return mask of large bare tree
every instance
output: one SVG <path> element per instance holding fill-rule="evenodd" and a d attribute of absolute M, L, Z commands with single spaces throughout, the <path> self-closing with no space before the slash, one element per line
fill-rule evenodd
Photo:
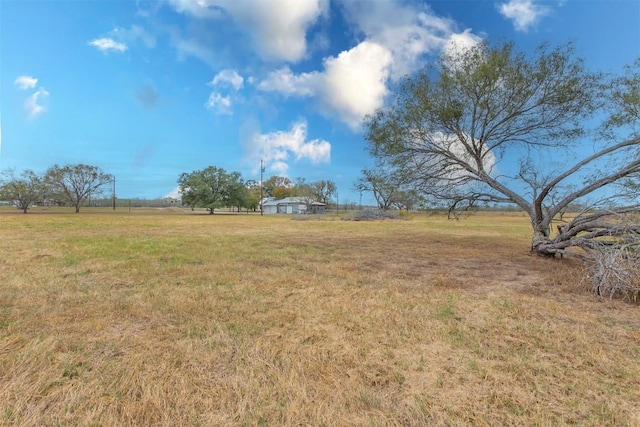
<path fill-rule="evenodd" d="M 479 202 L 515 205 L 529 215 L 533 232 L 531 250 L 542 255 L 571 254 L 579 256 L 585 252 L 570 250 L 577 247 L 588 250 L 616 236 L 640 233 L 640 226 L 632 215 L 640 210 L 633 183 L 640 173 L 640 139 L 635 131 L 639 123 L 640 75 L 637 66 L 629 67 L 623 77 L 607 80 L 606 76 L 588 71 L 581 60 L 576 58 L 570 45 L 553 48 L 543 45 L 532 54 L 519 53 L 511 43 L 494 46 L 482 43 L 470 48 L 452 49 L 443 54 L 436 65 L 403 82 L 389 107 L 380 110 L 366 121 L 367 137 L 372 155 L 411 175 L 412 186 L 430 198 L 447 203 L 450 209 L 465 209 Z M 590 207 L 572 219 L 552 228 L 552 221 L 569 207 L 578 203 Z M 597 119 L 608 126 L 590 129 L 586 126 Z M 608 107 L 612 113 L 608 122 L 604 116 Z"/>

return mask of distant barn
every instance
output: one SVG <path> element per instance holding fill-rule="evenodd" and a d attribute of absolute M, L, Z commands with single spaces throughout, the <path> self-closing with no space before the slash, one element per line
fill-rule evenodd
<path fill-rule="evenodd" d="M 324 203 L 300 197 L 287 197 L 279 200 L 272 198 L 264 199 L 262 203 L 263 213 L 268 214 L 321 214 L 325 213 L 326 207 Z"/>

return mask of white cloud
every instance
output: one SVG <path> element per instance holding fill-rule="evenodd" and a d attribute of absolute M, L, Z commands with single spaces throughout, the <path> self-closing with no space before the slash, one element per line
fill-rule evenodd
<path fill-rule="evenodd" d="M 289 168 L 288 164 L 284 162 L 280 161 L 275 161 L 269 165 L 269 170 L 279 176 L 286 176 Z"/>
<path fill-rule="evenodd" d="M 435 132 L 431 137 L 434 145 L 441 147 L 446 151 L 450 152 L 456 158 L 464 162 L 469 164 L 473 167 L 478 167 L 475 163 L 475 159 L 461 141 L 459 136 L 451 134 L 447 135 L 441 132 Z M 486 146 L 482 146 L 482 152 L 484 157 L 483 162 L 483 168 L 491 174 L 496 164 L 496 158 L 493 152 L 489 150 Z M 451 178 L 455 178 L 469 176 L 469 172 L 464 169 L 460 166 L 446 169 Z M 463 134 L 464 138 L 469 141 L 471 139 L 469 135 Z"/>
<path fill-rule="evenodd" d="M 450 51 L 453 49 L 462 49 L 464 50 L 472 47 L 476 45 L 482 41 L 482 38 L 470 32 L 470 30 L 466 30 L 463 32 L 450 35 L 444 47 L 444 52 Z"/>
<path fill-rule="evenodd" d="M 209 84 L 211 86 L 225 85 L 229 85 L 236 90 L 243 88 L 244 78 L 238 74 L 235 70 L 225 69 L 218 73 Z"/>
<path fill-rule="evenodd" d="M 547 7 L 537 4 L 535 4 L 533 0 L 510 0 L 506 3 L 503 3 L 498 6 L 498 9 L 501 14 L 507 18 L 512 20 L 517 31 L 526 32 L 529 28 L 533 26 L 544 16 L 549 13 L 549 9 Z"/>
<path fill-rule="evenodd" d="M 469 31 L 465 31 L 465 32 L 452 35 L 449 39 L 444 47 L 443 52 L 444 58 L 446 65 L 452 69 L 458 68 L 458 64 L 456 64 L 456 58 L 461 58 L 458 55 L 475 46 L 483 40 Z"/>
<path fill-rule="evenodd" d="M 232 114 L 232 108 L 231 110 L 232 102 L 230 96 L 223 96 L 217 92 L 212 92 L 209 97 L 205 105 L 207 108 L 212 110 L 218 114 Z"/>
<path fill-rule="evenodd" d="M 216 1 L 202 0 L 166 0 L 166 2 L 173 6 L 176 11 L 180 13 L 192 15 L 199 18 L 211 18 L 218 17 L 222 14 L 220 8 L 215 6 Z"/>
<path fill-rule="evenodd" d="M 42 101 L 42 98 L 45 98 L 49 96 L 49 92 L 44 89 L 45 88 L 40 88 L 34 93 L 26 99 L 24 105 L 30 118 L 34 118 L 42 113 L 47 109 L 38 103 Z"/>
<path fill-rule="evenodd" d="M 225 69 L 218 73 L 207 85 L 215 88 L 229 86 L 237 91 L 241 89 L 243 86 L 244 79 L 235 70 Z M 232 114 L 232 98 L 230 94 L 224 96 L 218 89 L 212 91 L 205 106 L 219 114 Z"/>
<path fill-rule="evenodd" d="M 325 60 L 326 71 L 322 96 L 322 101 L 325 106 L 330 108 L 346 123 L 353 129 L 358 129 L 365 115 L 375 112 L 378 108 L 382 107 L 387 90 L 386 84 L 392 62 L 391 54 L 388 49 L 378 44 L 364 41 L 349 51 L 341 52 L 338 57 Z"/>
<path fill-rule="evenodd" d="M 268 74 L 266 78 L 257 85 L 258 89 L 265 91 L 277 92 L 285 96 L 301 96 L 303 97 L 315 95 L 318 90 L 322 77 L 321 73 L 316 72 L 308 73 L 294 74 L 288 66 L 285 66 Z"/>
<path fill-rule="evenodd" d="M 38 79 L 31 76 L 22 75 L 24 76 L 19 76 L 14 82 L 19 88 L 24 90 L 33 88 L 37 85 Z"/>
<path fill-rule="evenodd" d="M 384 98 L 387 93 L 386 82 L 389 76 L 389 69 L 392 60 L 390 52 L 384 47 L 376 43 L 366 41 L 359 44 L 350 50 L 341 52 L 337 57 L 329 57 L 324 60 L 324 72 L 318 72 L 294 74 L 287 66 L 269 74 L 267 78 L 258 84 L 258 88 L 264 91 L 272 91 L 280 93 L 286 96 L 316 96 L 320 102 L 320 107 L 325 114 L 339 119 L 355 130 L 359 127 L 365 115 L 372 113 L 383 105 Z"/>
<path fill-rule="evenodd" d="M 470 142 L 470 136 L 464 133 L 460 135 L 448 134 L 436 132 L 425 134 L 417 129 L 414 140 L 418 148 L 426 144 L 434 149 L 428 149 L 432 154 L 417 154 L 417 160 L 423 167 L 434 172 L 428 181 L 430 186 L 447 188 L 447 191 L 456 191 L 452 185 L 452 180 L 472 181 L 464 188 L 469 189 L 473 184 L 473 174 L 466 169 L 462 164 L 466 164 L 476 171 L 478 166 L 474 157 L 460 140 L 461 136 Z M 496 167 L 496 155 L 485 146 L 479 147 L 483 152 L 482 167 L 489 175 L 495 176 L 497 172 Z M 443 153 L 450 153 L 446 157 Z M 439 154 L 433 151 L 442 151 Z"/>
<path fill-rule="evenodd" d="M 154 48 L 156 45 L 156 38 L 142 27 L 138 25 L 131 25 L 129 29 L 120 27 L 114 29 L 107 34 L 112 41 L 117 41 L 126 46 L 136 43 L 139 39 L 147 48 Z"/>
<path fill-rule="evenodd" d="M 104 52 L 110 51 L 123 52 L 129 48 L 125 44 L 117 42 L 110 38 L 102 37 L 104 38 L 99 38 L 92 40 L 89 44 Z"/>
<path fill-rule="evenodd" d="M 296 73 L 290 65 L 282 66 L 258 81 L 257 88 L 264 92 L 275 92 L 287 97 L 313 97 L 317 102 L 317 106 L 324 115 L 341 120 L 354 130 L 358 129 L 364 116 L 383 106 L 388 84 L 416 71 L 424 65 L 430 55 L 434 55 L 452 44 L 452 40 L 465 44 L 475 43 L 480 39 L 468 29 L 460 32 L 455 21 L 435 15 L 426 4 L 401 0 L 387 0 L 365 1 L 335 0 L 346 22 L 350 24 L 359 43 L 337 55 L 325 57 L 321 70 Z M 253 0 L 250 7 L 236 0 L 165 0 L 181 13 L 207 20 L 231 19 L 252 40 L 261 58 L 295 62 L 305 57 L 308 48 L 306 34 L 308 28 L 328 13 L 328 0 Z M 206 54 L 199 50 L 194 55 L 205 58 Z M 205 52 L 211 48 L 203 44 Z"/>
<path fill-rule="evenodd" d="M 43 99 L 49 96 L 49 92 L 41 87 L 24 100 L 24 107 L 27 112 L 29 118 L 33 118 L 43 113 L 46 109 L 41 103 Z M 15 79 L 14 84 L 23 90 L 33 89 L 38 84 L 38 79 L 31 76 L 22 75 Z"/>
<path fill-rule="evenodd" d="M 249 135 L 245 143 L 250 164 L 258 164 L 260 159 L 265 160 L 265 167 L 274 172 L 285 175 L 289 167 L 288 163 L 293 156 L 293 161 L 308 160 L 314 163 L 328 163 L 330 159 L 331 143 L 318 139 L 307 141 L 307 124 L 305 120 L 300 120 L 292 124 L 290 131 L 278 131 L 266 134 L 262 134 L 258 131 Z"/>
<path fill-rule="evenodd" d="M 154 48 L 156 45 L 156 38 L 142 27 L 138 25 L 132 25 L 128 28 L 117 27 L 105 34 L 104 37 L 97 38 L 89 42 L 89 45 L 93 46 L 103 52 L 107 52 L 112 51 L 121 53 L 127 51 L 131 45 L 134 45 L 140 42 L 148 48 Z"/>
<path fill-rule="evenodd" d="M 434 54 L 453 45 L 470 46 L 480 41 L 480 37 L 473 34 L 471 30 L 456 31 L 456 23 L 452 20 L 436 16 L 426 5 L 417 6 L 394 0 L 380 0 L 368 2 L 359 2 L 340 0 L 340 6 L 346 20 L 354 26 L 363 41 L 336 56 L 325 58 L 323 62 L 323 70 L 296 74 L 287 66 L 272 72 L 257 85 L 259 90 L 277 92 L 285 96 L 312 96 L 317 98 L 321 110 L 326 115 L 338 118 L 354 130 L 358 129 L 364 117 L 382 107 L 388 90 L 387 86 L 390 80 L 395 81 L 405 75 L 413 73 L 424 65 L 428 54 Z"/>
<path fill-rule="evenodd" d="M 179 12 L 202 18 L 213 19 L 224 19 L 230 17 L 235 21 L 238 26 L 248 33 L 258 54 L 264 59 L 271 60 L 281 60 L 295 62 L 303 58 L 307 52 L 306 29 L 328 12 L 329 0 L 253 0 L 249 6 L 245 1 L 229 0 L 165 0 Z"/>
<path fill-rule="evenodd" d="M 424 63 L 425 55 L 436 53 L 443 48 L 451 36 L 456 33 L 456 24 L 453 20 L 437 16 L 425 5 L 408 4 L 397 0 L 381 0 L 366 2 L 358 2 L 341 0 L 341 4 L 346 19 L 351 22 L 366 39 L 383 46 L 391 52 L 392 60 L 390 67 L 391 77 L 395 80 L 420 68 Z"/>
<path fill-rule="evenodd" d="M 307 51 L 306 34 L 307 28 L 318 20 L 328 9 L 328 0 L 269 0 L 253 2 L 250 8 L 245 3 L 234 0 L 224 1 L 229 12 L 245 30 L 250 33 L 259 55 L 265 59 L 295 62 L 303 58 Z"/>

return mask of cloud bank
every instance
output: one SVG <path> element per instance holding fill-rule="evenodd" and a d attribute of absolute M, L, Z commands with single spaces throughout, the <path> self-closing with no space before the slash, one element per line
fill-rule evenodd
<path fill-rule="evenodd" d="M 166 0 L 176 11 L 199 18 L 212 20 L 231 19 L 241 29 L 248 34 L 256 52 L 263 60 L 296 62 L 304 58 L 307 52 L 306 32 L 311 25 L 328 12 L 329 0 L 284 0 L 252 1 L 250 7 L 245 1 L 229 0 Z"/>
<path fill-rule="evenodd" d="M 341 1 L 340 6 L 346 20 L 350 22 L 358 37 L 364 39 L 353 47 L 334 56 L 327 57 L 322 61 L 323 69 L 318 71 L 295 73 L 287 65 L 269 73 L 257 86 L 261 91 L 278 93 L 286 97 L 316 97 L 319 110 L 324 115 L 341 121 L 355 131 L 360 128 L 363 118 L 383 106 L 389 85 L 403 76 L 414 72 L 426 63 L 428 55 L 436 54 L 454 43 L 465 46 L 477 43 L 481 39 L 469 29 L 457 31 L 455 22 L 434 15 L 428 7 L 408 4 L 393 0 L 380 0 L 373 2 L 353 2 Z"/>
<path fill-rule="evenodd" d="M 436 16 L 426 4 L 408 3 L 395 0 L 384 0 L 365 2 L 350 1 L 342 0 L 340 4 L 346 20 L 355 28 L 356 34 L 360 37 L 385 47 L 391 53 L 392 61 L 390 65 L 391 77 L 395 80 L 414 71 L 425 63 L 425 55 L 436 52 L 443 47 L 451 36 L 456 33 L 456 23 L 450 19 Z"/>
<path fill-rule="evenodd" d="M 266 71 L 257 76 L 256 88 L 264 93 L 271 93 L 286 97 L 313 98 L 317 111 L 325 116 L 342 122 L 354 131 L 358 131 L 364 117 L 383 106 L 391 84 L 423 67 L 427 60 L 451 44 L 452 40 L 462 44 L 474 44 L 481 38 L 468 29 L 460 30 L 452 19 L 438 16 L 424 3 L 393 0 L 359 1 L 341 0 L 261 0 L 253 0 L 250 7 L 236 0 L 163 0 L 175 11 L 191 19 L 193 23 L 189 37 L 175 31 L 171 33 L 173 43 L 181 57 L 190 56 L 198 57 L 214 67 L 221 56 L 214 49 L 216 39 L 208 28 L 213 24 L 227 35 L 246 37 L 249 42 L 250 50 L 260 58 Z M 315 70 L 294 71 L 296 64 L 308 57 L 311 41 L 323 40 L 323 32 L 317 29 L 337 12 L 349 26 L 355 44 L 335 55 L 327 55 Z M 243 88 L 244 79 L 234 70 L 223 70 L 210 83 L 213 89 L 205 106 L 219 113 L 229 114 L 233 103 L 233 93 L 221 91 L 220 87 L 229 87 L 237 91 Z M 330 48 L 331 41 L 316 44 L 324 49 Z"/>

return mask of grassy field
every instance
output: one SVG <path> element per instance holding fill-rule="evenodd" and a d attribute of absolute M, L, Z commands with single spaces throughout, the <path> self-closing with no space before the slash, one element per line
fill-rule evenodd
<path fill-rule="evenodd" d="M 415 216 L 405 221 L 351 222 L 334 220 L 296 221 L 284 216 L 208 215 L 176 210 L 93 211 L 85 208 L 79 215 L 55 210 L 24 215 L 0 209 L 0 425 L 159 426 L 268 425 L 384 426 L 493 425 L 640 425 L 640 306 L 600 299 L 586 292 L 582 268 L 567 261 L 543 259 L 529 254 L 529 224 L 523 215 L 479 215 L 453 222 L 439 216 Z"/>

